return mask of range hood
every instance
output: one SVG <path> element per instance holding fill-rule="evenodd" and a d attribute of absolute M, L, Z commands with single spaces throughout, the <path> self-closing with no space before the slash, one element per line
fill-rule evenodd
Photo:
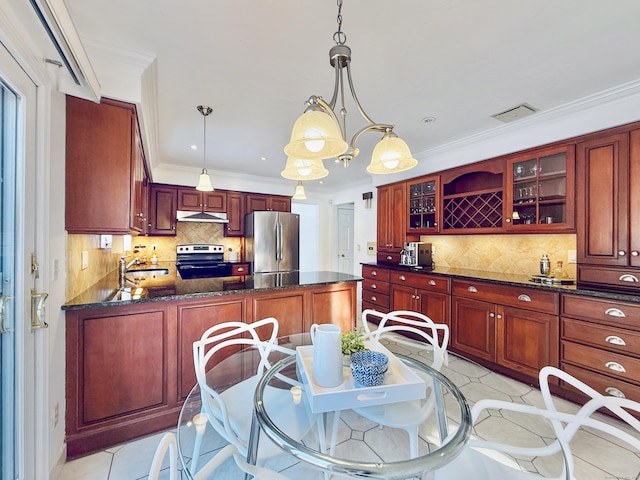
<path fill-rule="evenodd" d="M 177 220 L 180 221 L 193 222 L 216 223 L 229 223 L 228 217 L 226 213 L 195 212 L 191 211 L 177 211 Z"/>

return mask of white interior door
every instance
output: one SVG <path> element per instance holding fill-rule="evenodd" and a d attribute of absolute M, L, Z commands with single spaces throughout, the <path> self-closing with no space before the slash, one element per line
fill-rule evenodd
<path fill-rule="evenodd" d="M 338 221 L 338 263 L 340 272 L 354 274 L 354 257 L 353 253 L 354 247 L 354 208 L 352 203 L 345 205 L 339 205 L 337 213 Z"/>
<path fill-rule="evenodd" d="M 36 435 L 36 410 L 35 337 L 31 328 L 31 288 L 35 287 L 35 277 L 31 269 L 31 254 L 35 252 L 36 144 L 36 86 L 0 42 L 0 151 L 0 306 L 2 310 L 0 329 L 0 409 L 1 415 L 0 478 L 5 479 L 34 479 L 38 477 L 34 452 L 40 445 Z"/>

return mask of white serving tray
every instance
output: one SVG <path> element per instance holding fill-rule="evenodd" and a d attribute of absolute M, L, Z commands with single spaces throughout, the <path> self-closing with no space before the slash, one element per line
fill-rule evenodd
<path fill-rule="evenodd" d="M 313 381 L 312 371 L 313 367 L 313 346 L 299 346 L 296 350 L 296 359 L 298 374 L 301 379 L 313 413 L 317 413 L 420 399 L 425 397 L 426 389 L 424 381 L 381 344 L 374 341 L 366 341 L 365 345 L 369 350 L 378 351 L 387 355 L 389 361 L 387 373 L 383 384 L 375 387 L 362 387 L 356 386 L 351 373 L 350 365 L 343 366 L 343 383 L 337 387 L 327 388 L 316 385 Z"/>

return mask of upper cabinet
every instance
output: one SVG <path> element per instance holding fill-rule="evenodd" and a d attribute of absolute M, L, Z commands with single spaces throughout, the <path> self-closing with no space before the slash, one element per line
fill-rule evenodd
<path fill-rule="evenodd" d="M 143 149 L 141 143 L 135 105 L 112 100 L 104 99 L 99 104 L 67 95 L 66 104 L 66 183 L 65 226 L 68 233 L 144 234 L 147 223 L 146 202 L 146 187 L 148 180 Z"/>
<path fill-rule="evenodd" d="M 557 147 L 532 151 L 510 158 L 507 163 L 507 181 L 506 198 L 504 212 L 505 216 L 504 221 L 507 229 L 526 232 L 553 231 L 573 231 L 575 227 L 574 218 L 574 209 L 575 148 L 573 144 Z"/>
<path fill-rule="evenodd" d="M 173 185 L 155 184 L 151 184 L 149 191 L 149 220 L 147 233 L 150 235 L 163 235 L 176 236 L 177 187 Z"/>
<path fill-rule="evenodd" d="M 406 182 L 378 187 L 377 192 L 378 196 L 377 205 L 377 258 L 379 262 L 400 264 L 400 253 L 403 248 L 406 237 L 406 222 L 407 216 L 406 212 L 407 198 Z"/>
<path fill-rule="evenodd" d="M 427 234 L 439 232 L 440 196 L 440 186 L 439 177 L 423 177 L 407 182 L 408 195 L 409 195 L 407 211 L 408 218 L 407 225 L 407 232 L 411 234 Z"/>
<path fill-rule="evenodd" d="M 245 233 L 246 194 L 242 192 L 237 192 L 229 191 L 227 194 L 227 204 L 228 222 L 225 227 L 224 236 L 229 237 L 243 237 Z"/>
<path fill-rule="evenodd" d="M 503 227 L 503 183 L 505 159 L 500 158 L 467 165 L 441 173 L 443 200 L 443 220 L 440 233 L 495 233 Z"/>
<path fill-rule="evenodd" d="M 226 213 L 227 203 L 227 195 L 226 191 L 216 190 L 209 192 L 202 192 L 195 189 L 195 187 L 184 187 L 180 186 L 177 192 L 178 196 L 177 200 L 178 210 L 189 211 L 219 213 Z"/>
<path fill-rule="evenodd" d="M 246 213 L 249 214 L 255 211 L 276 211 L 291 212 L 291 197 L 285 196 L 250 193 L 246 195 Z"/>
<path fill-rule="evenodd" d="M 618 130 L 589 139 L 577 144 L 577 228 L 578 282 L 602 285 L 640 292 L 640 130 L 622 131 Z"/>

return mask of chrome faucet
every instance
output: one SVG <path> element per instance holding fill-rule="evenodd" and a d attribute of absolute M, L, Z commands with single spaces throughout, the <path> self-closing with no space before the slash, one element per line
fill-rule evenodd
<path fill-rule="evenodd" d="M 136 265 L 140 263 L 139 259 L 137 257 L 128 263 L 125 260 L 131 256 L 121 256 L 119 262 L 119 287 L 124 288 L 128 282 L 135 284 L 135 282 L 127 278 L 126 275 L 127 270 L 133 265 Z"/>

